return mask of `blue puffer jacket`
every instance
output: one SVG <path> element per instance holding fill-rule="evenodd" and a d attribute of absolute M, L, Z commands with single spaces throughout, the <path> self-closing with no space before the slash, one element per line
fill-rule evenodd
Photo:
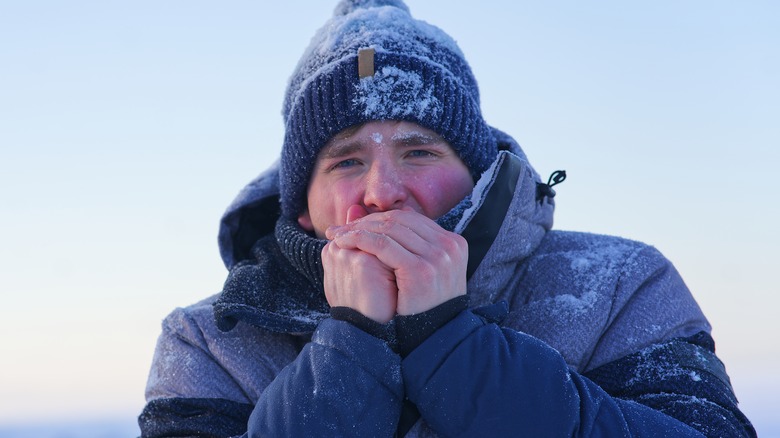
<path fill-rule="evenodd" d="M 274 167 L 247 187 L 225 214 L 220 235 L 222 255 L 230 271 L 223 293 L 172 313 L 164 322 L 147 386 L 147 404 L 139 420 L 143 436 L 394 436 L 407 418 L 409 436 L 755 436 L 755 430 L 740 412 L 722 363 L 716 357 L 708 323 L 674 267 L 652 247 L 625 239 L 591 234 L 551 231 L 553 204 L 539 178 L 514 140 L 495 130 L 505 150 L 477 184 L 470 199 L 455 209 L 451 226 L 470 241 L 468 294 L 472 306 L 441 327 L 404 358 L 395 353 L 388 343 L 347 322 L 330 319 L 318 277 L 320 267 L 291 255 L 312 252 L 290 250 L 318 244 L 280 238 L 275 200 L 277 171 Z"/>

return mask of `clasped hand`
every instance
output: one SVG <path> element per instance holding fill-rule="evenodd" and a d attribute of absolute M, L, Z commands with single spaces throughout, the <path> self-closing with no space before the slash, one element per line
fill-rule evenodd
<path fill-rule="evenodd" d="M 409 315 L 427 311 L 451 299 L 466 293 L 466 271 L 468 255 L 467 243 L 462 236 L 445 230 L 428 217 L 409 209 L 397 210 L 368 214 L 362 206 L 352 205 L 347 213 L 347 224 L 342 226 L 331 226 L 325 231 L 328 242 L 321 253 L 324 270 L 324 289 L 327 300 L 332 307 L 341 306 L 349 307 L 380 323 L 387 323 L 396 315 Z"/>

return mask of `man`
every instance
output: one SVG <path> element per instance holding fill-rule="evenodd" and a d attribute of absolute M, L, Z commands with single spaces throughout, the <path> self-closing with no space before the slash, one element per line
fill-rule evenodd
<path fill-rule="evenodd" d="M 433 26 L 413 19 L 402 1 L 341 1 L 332 20 L 316 35 L 289 82 L 284 108 L 286 132 L 280 163 L 249 184 L 226 213 L 220 233 L 221 253 L 230 271 L 221 294 L 172 313 L 164 322 L 147 389 L 148 403 L 139 421 L 144 436 L 729 436 L 755 436 L 753 428 L 740 411 L 709 333 L 709 325 L 673 266 L 651 247 L 619 238 L 551 230 L 555 176 L 543 184 L 514 139 L 487 125 L 480 114 L 478 88 L 464 57 L 451 38 Z"/>

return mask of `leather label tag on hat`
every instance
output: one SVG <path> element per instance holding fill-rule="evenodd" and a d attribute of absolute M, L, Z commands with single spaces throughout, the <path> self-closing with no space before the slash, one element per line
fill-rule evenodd
<path fill-rule="evenodd" d="M 375 51 L 373 48 L 366 48 L 358 50 L 358 68 L 359 78 L 372 77 L 375 73 L 374 61 Z"/>

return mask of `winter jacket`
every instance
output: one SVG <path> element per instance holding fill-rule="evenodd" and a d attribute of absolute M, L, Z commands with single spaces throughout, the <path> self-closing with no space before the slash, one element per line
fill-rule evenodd
<path fill-rule="evenodd" d="M 146 389 L 147 404 L 139 419 L 143 437 L 184 436 L 394 436 L 406 418 L 409 436 L 755 436 L 755 431 L 740 411 L 723 365 L 715 355 L 709 325 L 675 268 L 656 249 L 641 243 L 615 237 L 552 230 L 553 192 L 539 178 L 514 140 L 495 130 L 504 151 L 477 184 L 471 196 L 439 223 L 463 235 L 469 243 L 469 308 L 459 313 L 402 358 L 390 344 L 348 322 L 331 318 L 321 290 L 321 267 L 313 260 L 295 255 L 317 252 L 317 239 L 287 239 L 277 218 L 277 171 L 275 166 L 250 184 L 227 211 L 220 232 L 221 253 L 230 271 L 223 292 L 193 305 L 176 310 L 164 320 Z"/>

